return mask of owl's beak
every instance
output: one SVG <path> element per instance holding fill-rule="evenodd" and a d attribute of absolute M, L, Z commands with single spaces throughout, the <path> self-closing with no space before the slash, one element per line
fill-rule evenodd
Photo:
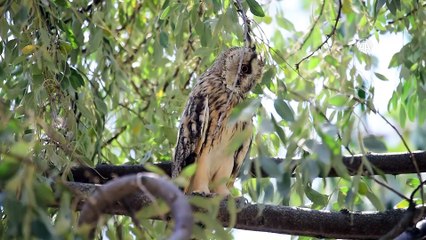
<path fill-rule="evenodd" d="M 262 65 L 263 66 L 265 58 L 263 58 L 265 57 L 261 54 L 260 53 L 258 59 L 259 57 L 259 61 Z"/>
<path fill-rule="evenodd" d="M 264 56 L 263 58 L 262 54 L 258 54 L 255 52 L 254 52 L 251 57 L 251 61 L 252 60 L 256 58 L 257 58 L 259 64 L 263 66 L 264 62 Z"/>

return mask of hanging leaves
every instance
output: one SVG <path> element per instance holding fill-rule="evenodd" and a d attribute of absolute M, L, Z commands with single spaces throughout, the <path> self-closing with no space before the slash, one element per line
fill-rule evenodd
<path fill-rule="evenodd" d="M 255 0 L 247 0 L 247 4 L 249 5 L 250 11 L 251 11 L 253 15 L 260 17 L 264 17 L 265 15 L 265 14 L 262 8 L 259 3 Z"/>

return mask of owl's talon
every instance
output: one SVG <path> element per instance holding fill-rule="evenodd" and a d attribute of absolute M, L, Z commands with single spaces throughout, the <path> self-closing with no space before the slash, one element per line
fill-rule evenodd
<path fill-rule="evenodd" d="M 206 198 L 211 198 L 217 195 L 214 193 L 210 193 L 200 192 L 194 191 L 190 194 L 193 196 L 200 196 Z"/>
<path fill-rule="evenodd" d="M 235 202 L 236 208 L 238 209 L 242 209 L 249 205 L 249 201 L 245 198 L 241 196 L 239 197 L 232 197 L 230 194 L 223 199 L 224 204 L 225 203 L 230 200 L 236 201 Z"/>

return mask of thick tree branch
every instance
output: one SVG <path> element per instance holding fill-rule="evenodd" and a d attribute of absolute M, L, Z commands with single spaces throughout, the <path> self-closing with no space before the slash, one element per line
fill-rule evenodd
<path fill-rule="evenodd" d="M 420 172 L 426 172 L 426 151 L 417 151 L 419 152 L 405 153 L 377 154 L 372 153 L 365 155 L 343 156 L 342 161 L 348 170 L 350 175 L 356 175 L 360 167 L 363 167 L 363 157 L 369 161 L 373 167 L 374 174 L 389 174 L 394 175 L 412 173 L 417 173 L 416 167 L 413 163 L 412 155 L 414 156 Z M 144 165 L 123 165 L 119 166 L 109 165 L 98 165 L 96 168 L 80 167 L 72 169 L 72 177 L 74 181 L 79 182 L 104 183 L 106 182 L 114 177 L 149 171 Z M 171 173 L 171 162 L 154 163 L 154 165 L 163 170 L 169 177 Z M 319 176 L 317 177 L 337 177 L 338 175 L 333 167 L 328 174 Z M 271 158 L 270 160 L 277 164 L 287 161 L 279 158 Z M 292 160 L 291 164 L 295 169 L 302 160 Z M 268 174 L 262 170 L 262 177 L 268 177 Z M 368 171 L 364 168 L 363 172 L 368 176 Z M 255 171 L 252 167 L 252 174 L 254 175 Z"/>
<path fill-rule="evenodd" d="M 252 204 L 248 204 L 238 213 L 235 228 L 258 231 L 307 236 L 326 238 L 339 238 L 376 239 L 384 235 L 394 227 L 404 215 L 407 211 L 400 209 L 388 210 L 384 212 L 350 212 L 346 210 L 341 210 L 340 212 L 320 211 L 294 207 Z M 100 187 L 92 184 L 78 183 L 71 182 L 66 184 L 74 194 L 81 196 L 87 196 Z M 149 204 L 149 198 L 139 193 L 127 197 L 129 205 L 134 212 Z M 227 211 L 226 204 L 221 204 L 217 218 L 224 226 L 228 226 L 230 219 L 230 213 Z M 126 208 L 119 204 L 116 204 L 104 209 L 103 213 L 112 214 L 128 215 L 129 214 Z M 425 209 L 420 208 L 416 208 L 414 214 L 417 221 Z"/>
<path fill-rule="evenodd" d="M 94 229 L 101 214 L 115 202 L 120 200 L 131 194 L 144 190 L 146 196 L 152 196 L 161 198 L 170 206 L 171 214 L 175 221 L 174 231 L 170 239 L 178 240 L 183 239 L 189 239 L 192 233 L 193 219 L 191 208 L 187 200 L 181 191 L 177 187 L 167 180 L 151 173 L 141 174 L 125 176 L 114 180 L 102 186 L 98 186 L 96 191 L 91 197 L 87 198 L 82 208 L 79 221 L 79 225 L 90 224 L 92 229 L 91 234 L 93 239 Z M 73 189 L 79 192 L 88 191 L 85 195 L 93 193 L 95 191 L 85 186 L 81 189 Z M 126 216 L 132 213 L 134 205 L 126 202 L 126 209 L 130 208 L 131 212 L 126 211 Z M 70 188 L 77 185 L 69 185 Z M 156 199 L 150 199 L 151 201 Z"/>

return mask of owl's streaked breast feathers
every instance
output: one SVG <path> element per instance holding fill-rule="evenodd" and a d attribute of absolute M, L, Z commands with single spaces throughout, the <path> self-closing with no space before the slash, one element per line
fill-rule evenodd
<path fill-rule="evenodd" d="M 243 47 L 235 47 L 225 51 L 218 57 L 210 68 L 200 76 L 190 95 L 181 119 L 176 149 L 173 163 L 172 176 L 177 177 L 184 167 L 195 162 L 197 163 L 196 171 L 190 181 L 189 185 L 184 191 L 189 192 L 199 192 L 208 193 L 212 192 L 224 195 L 230 194 L 228 188 L 232 185 L 244 159 L 248 153 L 251 142 L 252 121 L 239 121 L 232 125 L 228 122 L 231 111 L 261 79 L 264 62 L 258 55 L 253 48 Z M 236 149 L 229 148 L 236 143 L 240 144 Z"/>

